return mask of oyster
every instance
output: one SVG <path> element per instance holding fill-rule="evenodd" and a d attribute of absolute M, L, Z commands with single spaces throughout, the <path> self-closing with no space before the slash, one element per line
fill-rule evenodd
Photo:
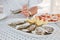
<path fill-rule="evenodd" d="M 36 26 L 34 25 L 32 25 L 27 28 L 27 29 L 31 31 L 35 30 Z"/>
<path fill-rule="evenodd" d="M 24 21 L 15 21 L 17 22 L 12 22 L 7 25 L 11 26 L 15 26 L 18 25 L 23 24 L 26 22 Z"/>
<path fill-rule="evenodd" d="M 11 10 L 12 13 L 15 14 L 21 13 L 23 11 L 20 9 L 16 9 L 18 10 Z"/>
<path fill-rule="evenodd" d="M 48 33 L 52 33 L 54 31 L 53 27 L 49 27 L 45 26 L 47 27 L 43 27 L 46 31 Z"/>
<path fill-rule="evenodd" d="M 16 28 L 16 29 L 20 30 L 18 29 L 23 29 L 29 27 L 30 25 L 30 23 L 25 23 L 21 25 L 17 25 Z"/>
<path fill-rule="evenodd" d="M 45 31 L 42 27 L 37 27 L 35 31 L 36 33 L 36 34 L 40 35 L 44 35 L 46 33 L 46 29 Z"/>

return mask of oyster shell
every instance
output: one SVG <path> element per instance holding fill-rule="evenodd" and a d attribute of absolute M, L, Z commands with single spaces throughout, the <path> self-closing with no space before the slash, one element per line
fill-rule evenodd
<path fill-rule="evenodd" d="M 35 31 L 36 33 L 36 34 L 40 35 L 44 35 L 46 33 L 46 29 L 45 31 L 42 27 L 37 27 Z"/>
<path fill-rule="evenodd" d="M 21 25 L 17 25 L 16 28 L 16 29 L 20 30 L 18 29 L 24 29 L 30 26 L 30 23 L 25 23 Z"/>
<path fill-rule="evenodd" d="M 34 25 L 32 25 L 27 28 L 27 29 L 31 31 L 35 30 L 36 26 Z"/>
<path fill-rule="evenodd" d="M 14 27 L 16 27 L 16 24 L 14 23 L 10 23 L 7 25 Z"/>
<path fill-rule="evenodd" d="M 27 29 L 22 29 L 21 31 L 29 33 L 30 33 L 32 32 Z"/>
<path fill-rule="evenodd" d="M 12 22 L 7 25 L 11 26 L 15 26 L 18 25 L 23 24 L 26 22 L 24 21 L 15 21 L 17 22 Z"/>
<path fill-rule="evenodd" d="M 47 33 L 52 33 L 54 31 L 53 27 L 49 27 L 45 26 L 46 27 L 42 27 L 46 30 Z"/>

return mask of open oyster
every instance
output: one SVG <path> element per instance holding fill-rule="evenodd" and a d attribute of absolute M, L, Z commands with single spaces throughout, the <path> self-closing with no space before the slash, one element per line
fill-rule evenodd
<path fill-rule="evenodd" d="M 16 27 L 16 25 L 24 24 L 26 22 L 24 21 L 15 21 L 17 22 L 12 22 L 7 25 L 12 26 Z"/>
<path fill-rule="evenodd" d="M 47 33 L 51 33 L 55 30 L 54 29 L 53 27 L 46 26 L 41 27 L 45 29 Z"/>
<path fill-rule="evenodd" d="M 46 30 L 40 27 L 37 27 L 35 31 L 36 33 L 36 34 L 40 35 L 44 35 L 46 32 Z"/>
<path fill-rule="evenodd" d="M 18 29 L 23 29 L 29 27 L 30 25 L 30 23 L 25 23 L 21 25 L 17 25 L 16 28 L 16 29 L 20 30 Z"/>
<path fill-rule="evenodd" d="M 35 30 L 36 26 L 34 25 L 32 25 L 27 28 L 27 29 L 31 31 Z"/>
<path fill-rule="evenodd" d="M 53 27 L 49 27 L 46 26 L 42 27 L 37 27 L 36 30 L 36 34 L 40 35 L 44 35 L 53 34 L 51 33 L 55 30 L 54 29 Z"/>

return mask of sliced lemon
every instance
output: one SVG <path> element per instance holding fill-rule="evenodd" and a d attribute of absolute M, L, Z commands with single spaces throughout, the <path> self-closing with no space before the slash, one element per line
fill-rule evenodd
<path fill-rule="evenodd" d="M 32 23 L 30 24 L 35 23 L 35 19 L 27 19 L 27 22 Z"/>
<path fill-rule="evenodd" d="M 41 20 L 37 19 L 35 23 L 38 27 L 39 26 L 43 24 L 43 20 Z"/>

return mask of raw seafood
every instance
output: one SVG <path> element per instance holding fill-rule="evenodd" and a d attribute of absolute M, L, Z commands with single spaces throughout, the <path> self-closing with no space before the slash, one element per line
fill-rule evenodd
<path fill-rule="evenodd" d="M 19 10 L 12 10 L 12 12 L 13 14 L 17 14 L 22 12 L 21 9 L 17 9 Z"/>
<path fill-rule="evenodd" d="M 30 32 L 31 31 L 35 30 L 36 26 L 35 25 L 31 25 L 31 26 L 27 28 Z"/>
<path fill-rule="evenodd" d="M 16 21 L 18 22 L 13 22 L 8 24 L 8 25 L 13 26 L 19 25 L 25 23 L 25 21 Z"/>
<path fill-rule="evenodd" d="M 26 28 L 30 26 L 30 23 L 24 23 L 26 24 L 18 25 L 17 24 L 16 29 L 22 29 Z"/>
<path fill-rule="evenodd" d="M 52 33 L 54 31 L 53 27 L 49 27 L 45 26 L 47 27 L 43 27 L 46 31 L 48 33 Z"/>
<path fill-rule="evenodd" d="M 36 31 L 36 34 L 40 35 L 44 35 L 46 32 L 46 30 L 40 27 L 37 27 L 35 33 Z"/>

